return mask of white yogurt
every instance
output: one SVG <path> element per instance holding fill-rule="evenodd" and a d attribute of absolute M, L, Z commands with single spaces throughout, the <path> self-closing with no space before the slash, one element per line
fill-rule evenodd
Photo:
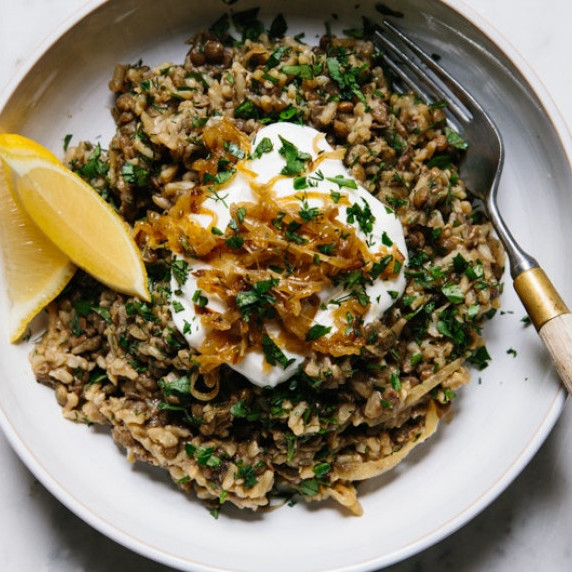
<path fill-rule="evenodd" d="M 394 213 L 358 184 L 356 189 L 340 186 L 327 179 L 337 178 L 353 179 L 341 160 L 327 157 L 320 162 L 314 172 L 304 173 L 311 181 L 311 196 L 306 199 L 307 206 L 322 208 L 332 202 L 331 190 L 349 199 L 350 207 L 341 199 L 339 206 L 339 220 L 355 227 L 357 236 L 363 240 L 372 253 L 377 253 L 392 242 L 406 258 L 407 252 L 402 225 Z M 273 150 L 246 162 L 245 169 L 256 174 L 254 181 L 258 184 L 266 184 L 283 170 L 287 160 L 278 152 L 283 144 L 281 138 L 294 144 L 299 151 L 310 154 L 314 161 L 321 152 L 333 151 L 325 138 L 313 128 L 289 123 L 275 123 L 261 129 L 252 143 L 253 151 L 265 137 L 272 142 Z M 188 259 L 189 275 L 184 285 L 179 285 L 174 278 L 171 285 L 173 294 L 171 308 L 175 325 L 183 334 L 191 347 L 198 349 L 205 340 L 209 332 L 196 312 L 193 298 L 198 289 L 196 271 L 211 267 L 201 260 Z M 250 350 L 239 363 L 228 365 L 256 385 L 274 387 L 290 378 L 306 357 L 281 347 L 282 351 L 292 363 L 284 369 L 281 365 L 269 366 L 262 351 Z M 214 196 L 205 199 L 204 207 L 217 216 L 216 227 L 224 230 L 231 220 L 230 207 L 235 202 L 256 202 L 256 196 L 251 187 L 250 179 L 239 171 L 219 193 L 225 197 L 223 201 Z M 396 277 L 388 280 L 379 279 L 364 287 L 371 303 L 364 317 L 364 325 L 369 324 L 382 315 L 405 290 L 405 280 L 403 267 Z M 329 335 L 335 334 L 334 313 L 339 306 L 330 302 L 344 296 L 348 292 L 341 286 L 324 289 L 319 295 L 321 303 L 312 323 L 332 328 Z M 352 223 L 347 221 L 349 208 L 357 202 L 363 209 L 367 203 L 372 215 L 372 230 L 367 235 L 360 227 L 357 220 Z M 275 198 L 298 197 L 304 192 L 294 188 L 294 176 L 277 180 L 272 187 Z M 222 313 L 228 309 L 219 297 L 202 292 L 208 301 L 205 308 Z M 265 323 L 266 332 L 278 346 L 280 327 L 278 322 Z M 203 226 L 211 225 L 211 217 L 204 214 L 189 214 Z"/>

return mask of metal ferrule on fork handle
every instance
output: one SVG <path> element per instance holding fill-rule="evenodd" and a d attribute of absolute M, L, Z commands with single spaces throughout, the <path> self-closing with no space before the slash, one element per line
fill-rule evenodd
<path fill-rule="evenodd" d="M 533 324 L 537 330 L 540 330 L 544 324 L 550 320 L 563 314 L 569 313 L 569 310 L 546 274 L 540 267 L 535 267 L 523 272 L 514 279 L 514 287 L 524 305 Z"/>

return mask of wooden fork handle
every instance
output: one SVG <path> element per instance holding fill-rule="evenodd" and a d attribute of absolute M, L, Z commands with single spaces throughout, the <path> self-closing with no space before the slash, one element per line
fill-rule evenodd
<path fill-rule="evenodd" d="M 561 381 L 568 391 L 572 395 L 572 314 L 545 273 L 541 268 L 537 267 L 525 271 L 514 279 L 514 287 L 539 335 L 550 353 Z"/>

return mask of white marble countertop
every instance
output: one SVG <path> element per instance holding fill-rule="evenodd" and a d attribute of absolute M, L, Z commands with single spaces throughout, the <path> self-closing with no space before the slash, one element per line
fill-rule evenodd
<path fill-rule="evenodd" d="M 569 540 L 572 527 L 572 408 L 568 402 L 557 425 L 534 459 L 509 488 L 487 509 L 459 531 L 425 552 L 387 569 L 392 572 L 447 571 L 524 571 L 563 572 L 572 570 L 572 545 Z M 3 572 L 85 572 L 134 571 L 165 572 L 170 569 L 133 553 L 105 537 L 79 519 L 50 495 L 27 470 L 0 433 L 0 560 Z M 471 7 L 491 22 L 521 53 L 544 83 L 568 123 L 572 127 L 572 67 L 568 64 L 572 46 L 569 24 L 572 19 L 572 3 L 556 0 L 470 0 Z M 6 84 L 19 65 L 33 50 L 37 43 L 83 4 L 85 0 L 0 0 L 0 90 Z"/>

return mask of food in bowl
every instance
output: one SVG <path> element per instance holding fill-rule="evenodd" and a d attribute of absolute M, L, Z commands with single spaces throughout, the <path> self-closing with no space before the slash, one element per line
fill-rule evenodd
<path fill-rule="evenodd" d="M 504 254 L 484 214 L 474 208 L 458 173 L 458 162 L 466 143 L 446 125 L 444 102 L 424 103 L 413 94 L 395 92 L 374 45 L 354 30 L 346 39 L 326 34 L 316 47 L 286 35 L 286 23 L 277 17 L 268 31 L 251 11 L 224 16 L 207 31 L 194 35 L 183 63 L 117 65 L 110 82 L 117 131 L 106 149 L 85 141 L 67 149 L 66 162 L 112 204 L 133 229 L 150 278 L 151 303 L 117 293 L 80 272 L 49 308 L 47 330 L 30 355 L 36 379 L 52 387 L 67 419 L 110 426 L 114 440 L 127 451 L 128 458 L 165 468 L 180 488 L 197 495 L 216 511 L 225 503 L 256 510 L 293 495 L 311 501 L 332 499 L 360 515 L 356 485 L 393 467 L 435 431 L 439 420 L 448 414 L 456 391 L 469 380 L 468 362 L 482 368 L 489 358 L 481 334 L 482 323 L 498 309 Z M 231 37 L 231 19 L 243 37 Z"/>

